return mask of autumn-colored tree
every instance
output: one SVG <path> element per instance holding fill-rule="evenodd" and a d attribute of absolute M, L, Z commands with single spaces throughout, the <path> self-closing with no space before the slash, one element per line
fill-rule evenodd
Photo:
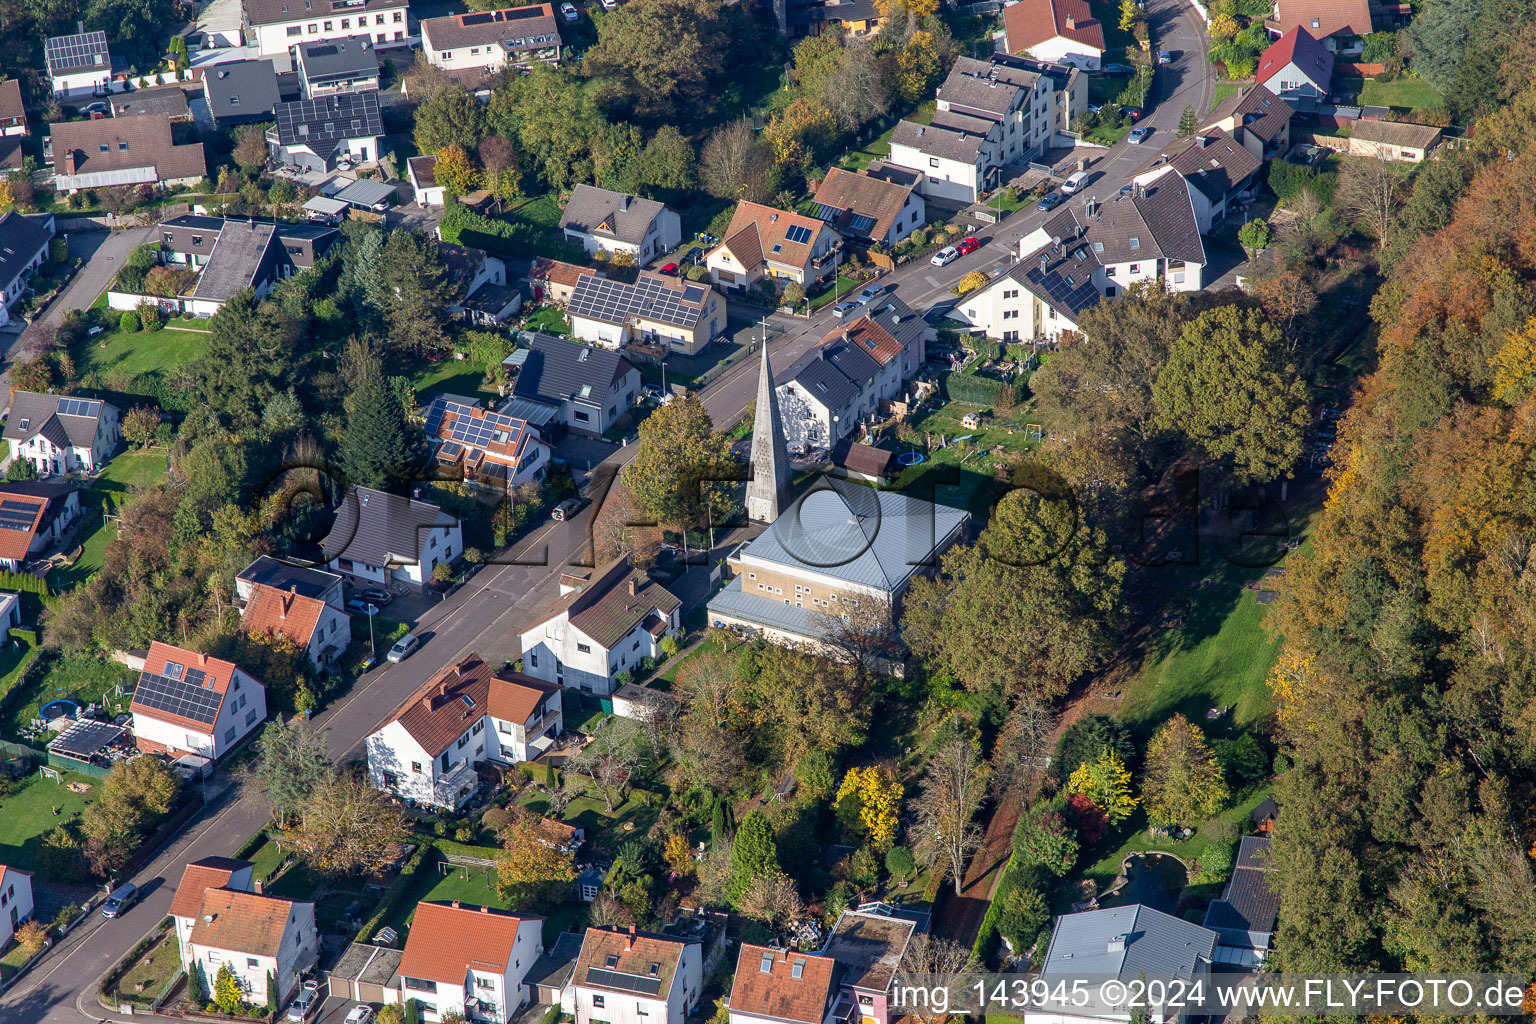
<path fill-rule="evenodd" d="M 446 193 L 455 196 L 463 195 L 480 187 L 481 181 L 480 171 L 474 167 L 464 149 L 458 143 L 451 143 L 439 149 L 436 154 L 435 176 L 438 183 L 444 187 Z"/>
<path fill-rule="evenodd" d="M 1119 7 L 1119 28 L 1124 32 L 1129 32 L 1142 14 L 1141 8 L 1135 0 L 1121 0 Z"/>
<path fill-rule="evenodd" d="M 0 206 L 9 207 L 14 203 L 14 197 L 8 177 L 0 177 Z"/>
<path fill-rule="evenodd" d="M 394 858 L 396 847 L 410 837 L 401 812 L 390 804 L 383 793 L 350 774 L 341 774 L 332 778 L 314 788 L 283 835 L 294 850 L 314 870 L 325 875 L 368 874 L 383 869 Z"/>
<path fill-rule="evenodd" d="M 928 93 L 943 68 L 943 61 L 932 33 L 926 30 L 920 30 L 913 33 L 904 46 L 897 52 L 896 65 L 896 83 L 898 93 L 904 101 L 915 102 Z"/>
<path fill-rule="evenodd" d="M 29 957 L 43 949 L 48 940 L 48 927 L 41 921 L 33 919 L 25 922 L 16 929 L 14 937 L 24 954 Z"/>
<path fill-rule="evenodd" d="M 892 20 L 900 12 L 896 9 L 903 7 L 912 20 L 921 21 L 936 14 L 939 6 L 938 0 L 876 0 L 875 7 L 883 20 Z"/>
<path fill-rule="evenodd" d="M 562 898 L 577 875 L 573 854 L 546 832 L 544 818 L 520 809 L 501 833 L 502 852 L 497 858 L 497 894 L 515 909 L 540 913 Z"/>
<path fill-rule="evenodd" d="M 1142 785 L 1142 802 L 1152 820 L 1166 823 L 1193 823 L 1205 820 L 1218 812 L 1226 802 L 1228 793 L 1221 765 L 1202 733 L 1181 714 L 1175 714 L 1153 735 L 1147 746 L 1145 770 Z"/>
<path fill-rule="evenodd" d="M 759 874 L 751 883 L 739 901 L 739 908 L 745 916 L 761 921 L 774 932 L 803 918 L 805 914 L 805 906 L 798 893 L 794 880 L 778 870 Z"/>
<path fill-rule="evenodd" d="M 838 818 L 845 828 L 868 839 L 871 844 L 880 849 L 888 848 L 895 840 L 901 802 L 905 789 L 889 768 L 880 764 L 848 769 L 838 790 L 835 800 Z"/>
<path fill-rule="evenodd" d="M 963 296 L 984 286 L 988 279 L 985 273 L 980 270 L 975 270 L 966 274 L 958 283 L 956 287 L 958 294 Z"/>
<path fill-rule="evenodd" d="M 622 480 L 640 511 L 664 525 L 695 527 L 704 524 L 710 514 L 719 522 L 731 508 L 730 492 L 722 480 L 729 479 L 730 443 L 715 427 L 698 396 L 692 392 L 659 408 L 641 424 L 636 456 L 623 471 Z"/>
<path fill-rule="evenodd" d="M 158 410 L 149 406 L 140 405 L 132 408 L 123 415 L 121 431 L 124 439 L 130 443 L 142 447 L 147 447 L 154 441 L 157 430 L 161 422 L 161 416 Z"/>
<path fill-rule="evenodd" d="M 1536 317 L 1531 317 L 1521 329 L 1507 334 L 1504 343 L 1490 359 L 1490 365 L 1494 372 L 1492 387 L 1494 397 L 1499 401 L 1511 405 L 1519 404 L 1536 391 Z"/>
<path fill-rule="evenodd" d="M 268 159 L 268 150 L 264 130 L 261 125 L 247 125 L 239 131 L 232 155 L 237 165 L 248 174 L 254 174 L 264 168 Z"/>
<path fill-rule="evenodd" d="M 1294 352 L 1308 320 L 1318 304 L 1318 294 L 1299 269 L 1284 269 L 1265 276 L 1253 286 L 1252 293 L 1270 319 L 1279 326 L 1288 350 Z"/>
<path fill-rule="evenodd" d="M 696 863 L 686 835 L 680 832 L 675 832 L 668 835 L 663 850 L 663 857 L 672 873 L 680 877 L 691 877 L 696 871 Z"/>
<path fill-rule="evenodd" d="M 1103 811 L 1111 823 L 1120 822 L 1130 815 L 1138 803 L 1131 790 L 1131 774 L 1119 756 L 1112 751 L 1106 750 L 1094 761 L 1086 761 L 1073 771 L 1068 781 L 1068 792 L 1084 795 Z"/>
<path fill-rule="evenodd" d="M 763 131 L 763 137 L 768 144 L 775 160 L 780 166 L 798 170 L 802 170 L 817 162 L 836 134 L 836 123 L 829 109 L 820 101 L 802 95 L 774 115 Z"/>

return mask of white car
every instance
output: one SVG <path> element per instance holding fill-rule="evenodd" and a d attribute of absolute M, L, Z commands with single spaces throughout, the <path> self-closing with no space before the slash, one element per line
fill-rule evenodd
<path fill-rule="evenodd" d="M 371 1024 L 374 1018 L 374 1010 L 366 1004 L 357 1004 L 348 1014 L 346 1018 L 346 1024 Z"/>
<path fill-rule="evenodd" d="M 421 641 L 416 635 L 408 633 L 392 646 L 386 656 L 386 660 L 392 664 L 398 664 L 410 656 L 420 645 Z"/>
<path fill-rule="evenodd" d="M 947 265 L 960 257 L 960 252 L 954 246 L 947 246 L 937 251 L 932 257 L 931 260 L 932 265 L 943 267 Z"/>
<path fill-rule="evenodd" d="M 577 21 L 579 16 L 576 7 L 570 2 L 566 2 L 562 4 L 560 9 L 565 20 L 569 22 L 573 22 Z"/>

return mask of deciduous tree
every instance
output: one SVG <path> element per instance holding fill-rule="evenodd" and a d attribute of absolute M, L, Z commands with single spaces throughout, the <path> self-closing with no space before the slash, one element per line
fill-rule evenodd
<path fill-rule="evenodd" d="M 986 790 L 981 762 L 972 743 L 964 739 L 956 739 L 940 747 L 932 756 L 925 770 L 922 787 L 916 802 L 914 826 L 915 843 L 938 861 L 940 871 L 953 879 L 955 894 L 960 896 L 967 862 L 983 840 L 983 829 L 974 819 Z"/>
<path fill-rule="evenodd" d="M 587 73 L 614 78 L 618 85 L 619 95 L 641 119 L 686 120 L 704 113 L 730 44 L 721 5 L 705 0 L 636 0 L 606 14 L 598 23 L 598 43 L 584 54 L 583 66 Z"/>
<path fill-rule="evenodd" d="M 550 839 L 544 830 L 544 819 L 520 809 L 501 833 L 502 852 L 497 858 L 497 893 L 501 899 L 509 901 L 514 909 L 532 912 L 542 912 L 561 899 L 577 876 L 573 854 Z"/>
<path fill-rule="evenodd" d="M 705 523 L 710 515 L 720 521 L 732 507 L 726 483 L 732 468 L 729 440 L 717 430 L 696 394 L 690 393 L 656 410 L 640 427 L 637 455 L 623 471 L 622 479 L 640 510 L 664 525 L 693 528 Z"/>
<path fill-rule="evenodd" d="M 1221 766 L 1202 733 L 1181 714 L 1174 714 L 1150 739 L 1146 753 L 1146 764 L 1142 787 L 1142 802 L 1151 818 L 1157 822 L 1191 824 L 1213 816 L 1227 800 L 1228 793 Z"/>
<path fill-rule="evenodd" d="M 646 763 L 638 724 L 628 719 L 612 718 L 595 731 L 590 741 L 567 762 L 567 770 L 587 776 L 602 796 L 609 812 L 613 812 L 623 800 L 633 774 Z"/>
<path fill-rule="evenodd" d="M 485 114 L 479 103 L 467 89 L 459 85 L 449 85 L 431 92 L 418 106 L 414 114 L 414 139 L 417 149 L 424 153 L 437 153 L 446 146 L 456 145 L 466 152 L 475 151 L 485 133 Z"/>
<path fill-rule="evenodd" d="M 768 173 L 772 158 L 771 153 L 749 122 L 739 120 L 730 122 L 715 130 L 704 145 L 701 156 L 701 182 L 712 195 L 729 200 L 763 201 L 769 197 Z"/>
<path fill-rule="evenodd" d="M 326 875 L 371 874 L 382 870 L 394 859 L 399 845 L 408 840 L 409 832 L 401 812 L 391 805 L 385 795 L 351 773 L 333 776 L 312 789 L 283 833 L 284 839 L 313 870 Z"/>
<path fill-rule="evenodd" d="M 838 790 L 835 800 L 839 822 L 853 834 L 864 837 L 875 847 L 883 850 L 895 842 L 901 802 L 906 789 L 888 768 L 877 764 L 849 769 Z"/>
<path fill-rule="evenodd" d="M 1118 754 L 1111 750 L 1104 750 L 1094 761 L 1085 761 L 1072 771 L 1068 784 L 1068 791 L 1084 795 L 1103 811 L 1110 822 L 1122 821 L 1131 814 L 1138 802 L 1131 792 L 1131 776 Z"/>
<path fill-rule="evenodd" d="M 261 756 L 252 773 L 271 805 L 274 822 L 280 827 L 285 826 L 297 815 L 315 790 L 334 776 L 335 767 L 327 755 L 325 735 L 312 727 L 307 719 L 296 715 L 285 724 L 280 717 L 265 726 L 256 745 Z"/>

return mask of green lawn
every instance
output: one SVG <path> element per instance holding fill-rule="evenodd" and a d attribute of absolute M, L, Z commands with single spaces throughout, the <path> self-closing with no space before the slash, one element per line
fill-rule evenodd
<path fill-rule="evenodd" d="M 643 836 L 657 818 L 660 808 L 655 800 L 648 807 L 639 795 L 632 790 L 627 799 L 610 815 L 601 796 L 580 796 L 569 804 L 560 820 L 584 829 L 588 840 L 615 852 L 622 842 Z M 540 815 L 547 814 L 548 803 L 543 795 L 530 789 L 519 798 L 518 804 Z M 573 776 L 573 780 L 580 783 L 585 781 L 583 777 Z"/>
<path fill-rule="evenodd" d="M 1386 106 L 1409 111 L 1435 109 L 1445 109 L 1444 99 L 1434 87 L 1420 79 L 1410 78 L 1399 78 L 1391 82 L 1383 82 L 1373 79 L 1365 82 L 1359 94 L 1361 104 Z"/>
<path fill-rule="evenodd" d="M 477 398 L 482 392 L 481 385 L 484 379 L 484 369 L 467 360 L 461 361 L 445 358 L 433 363 L 428 363 L 411 379 L 419 402 L 425 403 L 432 395 L 447 393 Z M 483 392 L 490 395 L 495 392 Z"/>
<path fill-rule="evenodd" d="M 808 302 L 812 309 L 817 309 L 829 303 L 845 298 L 857 290 L 859 282 L 855 279 L 844 275 L 838 275 L 834 285 L 817 294 L 808 296 Z"/>
<path fill-rule="evenodd" d="M 1236 93 L 1243 87 L 1242 83 L 1232 82 L 1215 82 L 1212 104 L 1212 110 L 1223 101 Z"/>
<path fill-rule="evenodd" d="M 36 870 L 35 857 L 42 835 L 77 816 L 96 795 L 95 781 L 72 774 L 65 774 L 62 782 L 55 782 L 39 775 L 32 775 L 19 792 L 0 798 L 0 819 L 6 823 L 0 831 L 0 863 L 24 870 Z M 84 795 L 72 792 L 66 786 L 73 781 L 89 783 L 94 788 Z"/>
<path fill-rule="evenodd" d="M 563 311 L 552 305 L 545 305 L 528 316 L 525 322 L 526 329 L 555 335 L 568 336 L 570 331 Z"/>
<path fill-rule="evenodd" d="M 119 509 L 135 490 L 154 486 L 166 472 L 166 454 L 159 452 L 123 452 L 111 460 L 84 496 L 82 511 L 85 519 L 77 538 L 82 547 L 82 554 L 75 564 L 49 573 L 49 587 L 57 592 L 66 591 L 84 582 L 101 569 L 106 546 L 117 534 L 117 524 L 103 522 L 101 511 L 109 498 L 113 506 Z"/>
<path fill-rule="evenodd" d="M 146 1006 L 152 1002 L 164 987 L 181 969 L 178 943 L 173 929 L 167 929 L 156 946 L 137 961 L 119 981 L 115 993 L 119 1001 L 126 1001 Z"/>
<path fill-rule="evenodd" d="M 71 698 L 86 704 L 94 702 L 112 704 L 114 711 L 126 711 L 129 701 L 126 696 L 112 696 L 110 692 L 120 685 L 131 690 L 136 674 L 124 666 L 98 656 L 50 654 L 42 670 L 34 673 L 24 688 L 25 692 L 8 720 L 0 721 L 0 732 L 15 736 L 18 728 L 38 716 L 40 706 L 58 698 Z"/>
<path fill-rule="evenodd" d="M 890 154 L 890 139 L 895 127 L 895 122 L 891 127 L 872 140 L 862 148 L 848 152 L 843 160 L 839 161 L 839 165 L 852 170 L 863 170 L 872 161 L 886 159 Z M 928 100 L 906 116 L 905 120 L 924 125 L 931 123 L 937 109 L 935 100 Z"/>
<path fill-rule="evenodd" d="M 394 928 L 404 941 L 418 904 L 425 901 L 446 902 L 457 900 L 466 905 L 485 906 L 501 910 L 516 909 L 496 894 L 496 870 L 452 865 L 440 861 L 436 863 L 424 863 L 391 915 L 382 924 Z M 578 902 L 563 902 L 546 912 L 542 938 L 546 947 L 551 946 L 561 932 L 581 929 L 585 924 L 588 914 L 588 905 Z"/>
<path fill-rule="evenodd" d="M 1008 486 L 993 477 L 998 461 L 990 452 L 1000 445 L 1011 453 L 1038 450 L 1039 441 L 1031 439 L 1027 425 L 1031 417 L 1026 406 L 1008 416 L 988 418 L 980 430 L 962 427 L 961 416 L 983 407 L 951 401 L 938 409 L 921 412 L 910 422 L 917 433 L 931 432 L 933 443 L 922 463 L 903 469 L 891 482 L 889 489 L 920 496 L 924 499 L 967 509 L 983 520 L 997 497 Z M 880 446 L 899 452 L 913 450 L 911 445 L 893 440 Z M 951 439 L 949 446 L 941 448 L 938 443 L 940 433 Z M 974 434 L 971 440 L 956 442 L 953 438 Z"/>
<path fill-rule="evenodd" d="M 155 371 L 169 372 L 190 364 L 206 352 L 209 335 L 205 330 L 183 330 L 177 321 L 159 331 L 123 333 L 112 318 L 118 315 L 106 310 L 102 315 L 107 326 L 103 332 L 82 342 L 77 355 L 77 366 L 82 375 L 94 371 L 102 373 L 105 379 L 124 390 L 129 390 L 132 378 Z"/>

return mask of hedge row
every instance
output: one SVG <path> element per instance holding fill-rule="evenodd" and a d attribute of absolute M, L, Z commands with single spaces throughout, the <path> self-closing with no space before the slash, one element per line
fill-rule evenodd
<path fill-rule="evenodd" d="M 1021 377 L 1009 383 L 964 372 L 956 373 L 951 372 L 945 380 L 945 389 L 948 400 L 986 406 L 1016 404 L 1022 401 L 1027 393 L 1027 380 Z"/>
<path fill-rule="evenodd" d="M 432 843 L 422 842 L 407 861 L 385 892 L 373 916 L 362 926 L 357 935 L 355 941 L 367 943 L 393 911 L 404 895 L 416 872 L 425 864 L 428 851 L 432 851 L 435 859 L 436 848 Z"/>

